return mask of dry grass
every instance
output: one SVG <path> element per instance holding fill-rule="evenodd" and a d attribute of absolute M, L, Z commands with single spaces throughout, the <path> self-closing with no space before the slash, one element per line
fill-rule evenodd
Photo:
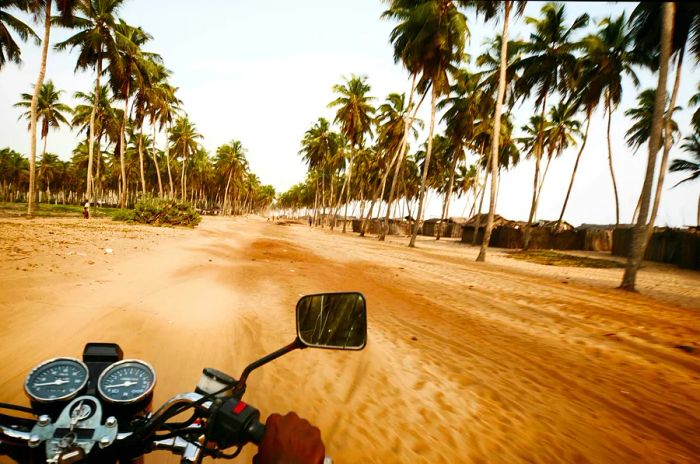
<path fill-rule="evenodd" d="M 533 251 L 520 251 L 507 253 L 507 257 L 532 262 L 538 264 L 571 267 L 598 268 L 623 268 L 624 264 L 611 260 L 584 257 L 546 250 L 535 250 Z"/>

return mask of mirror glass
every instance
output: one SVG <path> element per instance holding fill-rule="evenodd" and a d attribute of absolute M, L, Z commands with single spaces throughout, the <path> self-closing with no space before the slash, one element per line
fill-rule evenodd
<path fill-rule="evenodd" d="M 299 301 L 296 309 L 298 337 L 305 346 L 312 347 L 355 350 L 360 350 L 365 347 L 367 337 L 366 308 L 365 300 L 362 294 L 355 292 L 347 293 L 329 293 L 303 296 Z"/>

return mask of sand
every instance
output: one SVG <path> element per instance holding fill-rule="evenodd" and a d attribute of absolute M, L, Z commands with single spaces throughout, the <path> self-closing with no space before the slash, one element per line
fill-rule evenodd
<path fill-rule="evenodd" d="M 369 313 L 369 344 L 363 352 L 297 351 L 251 374 L 246 400 L 266 414 L 294 410 L 321 428 L 327 451 L 337 463 L 446 462 L 666 462 L 687 463 L 700 461 L 700 273 L 649 263 L 640 273 L 639 295 L 616 291 L 623 270 L 552 267 L 511 259 L 502 251 L 492 251 L 486 264 L 473 263 L 477 250 L 450 240 L 419 239 L 417 250 L 404 247 L 406 240 L 393 237 L 387 242 L 298 225 L 279 225 L 256 218 L 206 218 L 196 230 L 130 226 L 105 220 L 53 219 L 0 219 L 0 312 L 4 322 L 0 335 L 0 401 L 28 404 L 22 390 L 24 376 L 40 360 L 61 355 L 79 357 L 86 341 L 116 341 L 128 356 L 148 360 L 158 372 L 155 405 L 178 392 L 192 391 L 203 367 L 212 366 L 236 376 L 249 362 L 294 339 L 294 305 L 301 294 L 355 289 L 365 294 Z M 146 462 L 179 462 L 177 458 L 154 452 Z M 238 461 L 249 462 L 253 447 Z"/>

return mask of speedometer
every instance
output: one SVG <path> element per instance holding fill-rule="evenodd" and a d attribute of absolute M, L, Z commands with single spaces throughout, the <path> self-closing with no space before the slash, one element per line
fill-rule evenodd
<path fill-rule="evenodd" d="M 83 362 L 73 358 L 55 358 L 41 363 L 30 372 L 25 381 L 25 393 L 33 400 L 44 403 L 71 399 L 84 389 L 88 381 L 88 368 Z"/>
<path fill-rule="evenodd" d="M 106 369 L 100 376 L 98 382 L 98 390 L 100 394 L 105 400 L 115 403 L 134 403 L 144 399 L 151 394 L 155 385 L 156 379 L 155 371 L 150 365 L 143 361 L 131 359 L 121 361 L 113 364 Z"/>

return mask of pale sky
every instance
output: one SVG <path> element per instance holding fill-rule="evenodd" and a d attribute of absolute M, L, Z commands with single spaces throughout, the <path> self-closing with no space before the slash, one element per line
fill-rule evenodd
<path fill-rule="evenodd" d="M 407 92 L 410 82 L 400 64 L 394 64 L 389 35 L 394 23 L 379 19 L 387 4 L 376 0 L 265 0 L 210 0 L 201 3 L 182 0 L 127 0 L 120 14 L 129 24 L 141 26 L 155 38 L 144 49 L 161 54 L 167 67 L 173 71 L 172 83 L 177 86 L 186 111 L 204 137 L 204 146 L 213 154 L 218 146 L 232 139 L 239 139 L 247 149 L 251 169 L 265 182 L 282 191 L 303 180 L 306 168 L 297 152 L 304 132 L 321 116 L 332 120 L 335 113 L 326 106 L 334 97 L 331 87 L 352 73 L 366 75 L 379 104 L 391 92 Z M 615 223 L 603 114 L 595 114 L 565 219 L 575 225 L 583 223 Z M 12 107 L 22 92 L 29 92 L 37 75 L 41 49 L 32 44 L 22 44 L 22 67 L 10 63 L 0 73 L 0 147 L 7 146 L 26 154 L 30 143 L 26 122 L 17 120 L 21 110 Z M 621 207 L 621 222 L 630 222 L 641 187 L 647 157 L 646 146 L 635 155 L 624 144 L 624 133 L 631 124 L 622 113 L 634 104 L 638 91 L 628 81 L 620 107 L 612 118 L 612 146 Z M 502 176 L 497 212 L 510 219 L 526 220 L 529 211 L 535 162 L 527 160 Z M 686 183 L 671 189 L 683 176 L 669 172 L 656 225 L 694 225 L 700 182 Z M 553 161 L 543 189 L 538 218 L 557 219 L 578 149 L 572 148 Z M 73 92 L 91 90 L 94 73 L 74 73 L 76 54 L 49 52 L 47 75 L 64 92 L 64 103 L 74 105 Z M 689 134 L 690 111 L 686 103 L 697 87 L 696 66 L 687 57 L 677 104 L 685 109 L 674 115 L 684 136 Z M 632 10 L 635 4 L 590 3 L 567 3 L 569 21 L 586 11 L 594 20 Z M 483 41 L 501 30 L 501 24 L 485 23 L 468 14 L 471 37 L 469 52 L 475 57 L 482 48 Z M 49 134 L 48 150 L 67 160 L 80 136 L 64 127 Z M 534 111 L 530 101 L 515 110 L 515 126 L 523 126 Z M 511 29 L 513 37 L 525 37 L 530 28 L 519 18 Z M 646 71 L 640 71 L 641 89 L 656 86 L 656 78 Z M 426 218 L 439 215 L 440 204 L 432 195 Z M 454 201 L 450 215 L 463 216 L 465 199 Z M 67 30 L 53 29 L 51 45 L 69 36 Z M 543 2 L 528 2 L 525 15 L 537 15 Z M 672 151 L 671 158 L 686 156 L 677 145 Z M 421 112 L 428 128 L 429 107 L 426 103 Z M 425 142 L 427 131 L 412 146 Z"/>

